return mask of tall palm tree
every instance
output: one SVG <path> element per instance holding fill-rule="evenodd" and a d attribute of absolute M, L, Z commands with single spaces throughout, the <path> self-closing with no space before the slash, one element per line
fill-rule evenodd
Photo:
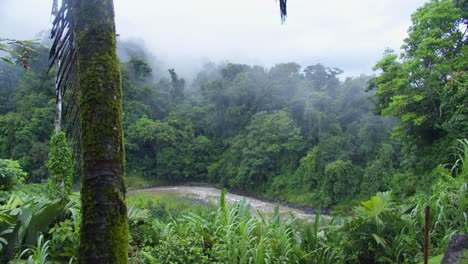
<path fill-rule="evenodd" d="M 120 70 L 117 56 L 113 0 L 62 0 L 62 5 L 59 9 L 55 0 L 52 12 L 55 16 L 51 37 L 54 41 L 50 52 L 51 66 L 58 65 L 56 83 L 57 94 L 66 97 L 69 103 L 64 114 L 69 120 L 69 127 L 80 129 L 79 141 L 81 146 L 82 172 L 83 170 L 81 191 L 82 213 L 81 238 L 79 256 L 79 263 L 127 263 L 128 226 L 127 211 L 124 201 L 125 191 L 123 178 L 124 170 L 124 153 L 122 123 L 122 95 Z M 286 0 L 280 0 L 280 12 L 283 23 L 286 16 Z M 79 120 L 77 126 L 73 125 L 75 120 Z"/>
<path fill-rule="evenodd" d="M 81 239 L 79 254 L 79 263 L 127 263 L 128 230 L 127 211 L 124 201 L 125 191 L 123 178 L 124 170 L 124 154 L 122 124 L 122 95 L 120 70 L 116 52 L 116 43 L 113 0 L 64 0 L 53 24 L 52 36 L 55 40 L 51 50 L 51 59 L 58 62 L 57 89 L 65 88 L 72 89 L 71 93 L 77 93 L 77 106 L 79 117 L 82 166 L 82 186 L 81 190 L 82 210 Z M 67 92 L 63 89 L 62 94 Z"/>

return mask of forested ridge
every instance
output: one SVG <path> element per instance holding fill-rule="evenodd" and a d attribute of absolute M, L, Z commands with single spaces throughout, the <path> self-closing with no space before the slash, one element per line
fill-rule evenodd
<path fill-rule="evenodd" d="M 376 74 L 343 78 L 343 70 L 319 62 L 309 65 L 286 62 L 269 67 L 231 62 L 206 63 L 201 71 L 188 81 L 174 69 L 165 69 L 143 45 L 125 40 L 118 41 L 123 97 L 123 122 L 125 153 L 125 178 L 127 188 L 143 188 L 157 185 L 208 184 L 236 192 L 319 209 L 313 225 L 298 219 L 281 222 L 277 214 L 270 220 L 253 218 L 245 204 L 226 205 L 222 199 L 219 209 L 201 208 L 178 201 L 160 201 L 154 198 L 131 197 L 129 201 L 130 236 L 129 255 L 136 263 L 205 263 L 209 262 L 264 263 L 268 260 L 278 263 L 416 263 L 422 259 L 423 210 L 426 205 L 432 206 L 431 255 L 441 255 L 454 233 L 468 233 L 467 215 L 468 147 L 468 70 L 467 1 L 430 1 L 413 14 L 411 27 L 400 51 L 387 50 L 375 65 Z M 78 257 L 76 245 L 79 238 L 79 205 L 70 188 L 80 184 L 79 145 L 74 118 L 65 119 L 63 126 L 73 153 L 68 148 L 63 134 L 52 136 L 55 110 L 55 68 L 49 69 L 49 43 L 33 44 L 29 57 L 30 70 L 24 70 L 21 60 L 0 63 L 0 252 L 6 252 L 4 259 L 14 256 L 21 258 L 19 248 L 24 242 L 35 243 L 39 233 L 19 231 L 25 224 L 15 206 L 20 205 L 46 224 L 34 230 L 41 230 L 50 243 L 50 251 L 56 260 Z M 46 200 L 31 197 L 21 200 L 22 191 L 39 192 L 48 181 L 51 192 Z M 232 253 L 237 235 L 250 248 Z M 53 220 L 44 220 L 44 207 L 61 215 Z M 320 220 L 320 208 L 332 210 L 332 220 Z M 75 96 L 71 91 L 65 97 L 64 112 L 75 113 L 66 104 Z M 179 239 L 193 233 L 200 234 L 198 238 Z M 145 220 L 158 219 L 145 226 Z M 17 239 L 8 237 L 18 231 Z"/>

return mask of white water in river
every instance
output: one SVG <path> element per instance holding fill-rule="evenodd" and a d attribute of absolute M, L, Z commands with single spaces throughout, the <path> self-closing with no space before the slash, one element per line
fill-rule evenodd
<path fill-rule="evenodd" d="M 130 191 L 129 194 L 136 194 L 140 193 L 155 194 L 174 193 L 182 197 L 186 197 L 194 199 L 197 199 L 218 204 L 221 193 L 221 190 L 213 187 L 187 186 L 175 186 L 171 187 L 166 186 L 164 187 L 158 187 L 138 190 Z M 245 196 L 228 193 L 225 198 L 227 203 L 233 203 L 238 202 L 245 198 L 247 203 L 251 205 L 253 214 L 257 214 L 257 211 L 269 214 L 273 214 L 274 210 L 277 205 L 276 203 L 261 201 L 261 200 Z M 307 218 L 312 219 L 315 215 L 307 214 L 302 210 L 281 205 L 279 208 L 281 216 L 290 212 L 298 218 Z"/>

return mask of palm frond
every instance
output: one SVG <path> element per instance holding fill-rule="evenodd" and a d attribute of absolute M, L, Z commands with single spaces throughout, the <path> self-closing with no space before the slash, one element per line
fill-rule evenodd
<path fill-rule="evenodd" d="M 49 70 L 56 65 L 56 100 L 59 101 L 59 93 L 63 99 L 64 105 L 63 119 L 67 127 L 66 133 L 69 139 L 71 140 L 75 155 L 79 155 L 79 139 L 80 129 L 78 119 L 79 119 L 78 102 L 78 93 L 79 89 L 78 80 L 77 54 L 73 27 L 72 4 L 72 0 L 63 0 L 60 9 L 57 8 L 57 0 L 53 1 L 52 13 L 55 17 L 52 23 L 52 28 L 50 37 L 53 41 L 50 51 L 49 58 L 50 63 Z"/>
<path fill-rule="evenodd" d="M 51 14 L 55 16 L 56 15 L 58 14 L 58 0 L 53 0 L 53 2 Z"/>
<path fill-rule="evenodd" d="M 280 8 L 281 17 L 282 23 L 284 23 L 286 19 L 287 15 L 287 0 L 279 0 Z"/>

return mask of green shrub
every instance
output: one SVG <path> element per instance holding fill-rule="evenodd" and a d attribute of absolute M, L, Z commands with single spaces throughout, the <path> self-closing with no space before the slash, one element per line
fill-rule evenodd
<path fill-rule="evenodd" d="M 51 138 L 50 143 L 50 149 L 47 164 L 46 164 L 49 174 L 48 180 L 49 194 L 50 197 L 53 198 L 59 197 L 64 198 L 68 196 L 71 192 L 72 185 L 73 181 L 74 165 L 72 154 L 67 142 L 65 134 L 63 132 L 59 133 L 54 133 Z"/>
<path fill-rule="evenodd" d="M 5 246 L 0 251 L 0 262 L 4 263 L 8 262 L 9 258 L 19 251 L 22 245 L 35 245 L 38 240 L 39 235 L 48 231 L 51 225 L 62 216 L 65 205 L 63 201 L 55 200 L 50 200 L 46 198 L 22 194 L 13 194 L 6 203 L 0 206 L 0 219 L 7 217 L 6 221 L 0 221 L 0 233 L 3 233 L 2 240 Z M 10 231 L 5 233 L 6 229 Z"/>
<path fill-rule="evenodd" d="M 22 184 L 26 178 L 27 174 L 21 168 L 18 161 L 7 159 L 0 159 L 0 191 L 10 191 L 20 184 Z"/>
<path fill-rule="evenodd" d="M 78 195 L 73 195 L 69 197 L 69 201 L 65 207 L 64 215 L 61 220 L 53 225 L 48 232 L 51 239 L 50 246 L 50 254 L 53 260 L 66 261 L 77 257 L 78 249 L 80 242 L 80 225 L 81 221 L 80 208 L 80 201 Z"/>
<path fill-rule="evenodd" d="M 346 263 L 413 263 L 417 261 L 417 257 L 422 245 L 421 244 L 422 238 L 415 235 L 417 231 L 414 230 L 414 223 L 404 218 L 396 206 L 391 195 L 387 192 L 378 194 L 367 201 L 361 202 L 361 205 L 355 208 L 353 217 L 349 218 L 338 232 L 341 236 L 339 247 L 341 249 L 342 261 Z"/>

